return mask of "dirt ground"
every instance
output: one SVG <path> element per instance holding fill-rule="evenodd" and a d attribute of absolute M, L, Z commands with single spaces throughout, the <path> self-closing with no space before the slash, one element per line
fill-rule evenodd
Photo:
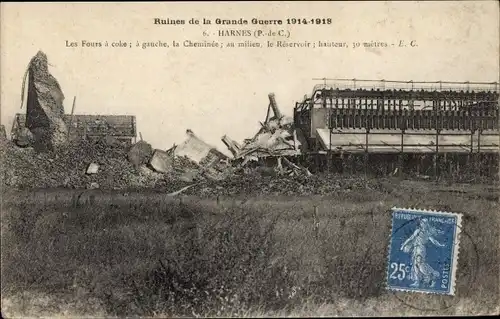
<path fill-rule="evenodd" d="M 321 196 L 223 196 L 208 198 L 192 196 L 169 198 L 159 192 L 78 191 L 74 190 L 14 191 L 4 193 L 2 209 L 2 314 L 7 317 L 68 315 L 83 316 L 124 315 L 175 316 L 319 316 L 418 315 L 458 315 L 499 313 L 499 206 L 497 188 L 491 185 L 438 185 L 432 182 L 386 180 L 382 188 L 375 190 L 342 190 Z M 390 208 L 395 206 L 457 212 L 464 214 L 455 297 L 386 291 L 385 274 L 391 225 Z M 313 211 L 317 207 L 319 227 L 317 236 L 314 229 Z"/>

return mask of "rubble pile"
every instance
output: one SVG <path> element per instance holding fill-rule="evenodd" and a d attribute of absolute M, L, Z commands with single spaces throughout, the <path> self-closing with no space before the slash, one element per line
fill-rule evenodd
<path fill-rule="evenodd" d="M 220 180 L 222 169 L 217 162 L 210 167 L 201 166 L 186 156 L 174 156 L 172 152 L 157 150 L 152 151 L 148 143 L 141 141 L 129 147 L 114 143 L 108 139 L 93 141 L 82 140 L 67 147 L 45 152 L 37 152 L 33 147 L 26 147 L 22 148 L 7 139 L 0 139 L 0 158 L 2 159 L 1 176 L 3 186 L 18 188 L 79 188 L 124 189 L 151 188 L 174 190 L 205 180 Z M 161 157 L 150 156 L 150 154 L 162 154 Z M 162 172 L 157 168 L 162 164 Z"/>
<path fill-rule="evenodd" d="M 221 139 L 234 156 L 235 160 L 242 160 L 241 166 L 244 166 L 249 161 L 272 156 L 291 156 L 300 154 L 303 143 L 301 131 L 293 126 L 293 120 L 289 117 L 282 115 L 277 105 L 274 94 L 270 93 L 268 96 L 270 102 L 268 107 L 267 114 L 265 121 L 261 123 L 261 128 L 253 138 L 245 140 L 242 146 L 225 135 Z"/>
<path fill-rule="evenodd" d="M 267 162 L 269 170 L 275 174 L 280 176 L 297 177 L 307 177 L 312 175 L 307 169 L 296 164 L 290 161 L 287 157 L 293 157 L 302 153 L 304 142 L 304 137 L 300 129 L 296 128 L 293 123 L 293 119 L 282 114 L 277 105 L 274 94 L 268 94 L 269 102 L 265 121 L 261 125 L 260 130 L 255 134 L 253 138 L 247 139 L 241 145 L 226 135 L 222 136 L 222 141 L 234 156 L 233 165 L 239 168 L 252 167 L 252 162 Z M 269 162 L 271 162 L 273 167 L 269 167 Z"/>
<path fill-rule="evenodd" d="M 136 167 L 127 160 L 127 149 L 119 145 L 110 145 L 104 140 L 97 142 L 82 141 L 70 147 L 48 152 L 37 152 L 32 148 L 20 148 L 8 140 L 1 140 L 0 155 L 2 159 L 2 183 L 6 186 L 18 188 L 90 188 L 91 183 L 96 183 L 100 188 L 113 189 L 122 189 L 136 186 L 153 187 L 158 182 L 159 176 Z M 97 172 L 93 172 L 97 166 Z"/>
<path fill-rule="evenodd" d="M 129 149 L 119 145 L 110 145 L 104 140 L 92 143 L 84 141 L 73 147 L 58 151 L 38 153 L 32 148 L 21 148 L 6 139 L 0 139 L 0 156 L 2 163 L 0 170 L 3 185 L 18 188 L 68 188 L 135 189 L 151 188 L 170 193 L 194 184 L 182 194 L 206 197 L 243 195 L 326 195 L 358 189 L 376 189 L 380 187 L 376 182 L 358 178 L 347 179 L 336 176 L 310 175 L 303 172 L 299 167 L 296 173 L 285 169 L 281 170 L 276 166 L 234 167 L 222 161 L 208 168 L 201 166 L 185 156 L 170 158 L 171 167 L 167 173 L 156 172 L 150 165 L 141 165 L 137 168 L 128 159 Z"/>
<path fill-rule="evenodd" d="M 259 132 L 252 138 L 241 145 L 224 135 L 223 140 L 234 155 L 233 160 L 205 142 L 190 129 L 186 130 L 187 137 L 184 142 L 166 151 L 152 148 L 150 144 L 142 140 L 130 146 L 126 147 L 111 136 L 91 141 L 85 139 L 56 148 L 49 148 L 42 152 L 33 145 L 32 141 L 37 139 L 27 127 L 19 126 L 25 134 L 19 131 L 13 142 L 6 139 L 2 140 L 1 155 L 4 163 L 1 174 L 3 185 L 18 188 L 84 188 L 121 189 L 154 188 L 170 192 L 192 185 L 187 192 L 198 195 L 233 194 L 249 193 L 257 189 L 263 193 L 273 193 L 286 194 L 301 191 L 308 193 L 314 192 L 306 181 L 311 175 L 309 171 L 287 159 L 288 155 L 299 154 L 301 142 L 297 138 L 297 134 L 290 120 L 280 114 L 273 95 L 269 94 L 268 115 Z M 27 115 L 36 111 L 28 108 Z M 52 96 L 58 97 L 59 88 Z M 275 114 L 271 118 L 271 110 Z"/>
<path fill-rule="evenodd" d="M 56 79 L 49 73 L 47 57 L 41 50 L 31 60 L 24 78 L 22 100 L 26 100 L 26 120 L 17 124 L 12 141 L 5 138 L 4 127 L 0 132 L 0 158 L 2 162 L 0 173 L 2 186 L 18 188 L 54 188 L 121 189 L 154 188 L 170 193 L 184 191 L 188 194 L 206 196 L 260 193 L 265 194 L 316 194 L 329 193 L 343 187 L 338 180 L 320 180 L 306 169 L 292 162 L 291 157 L 301 154 L 305 142 L 300 131 L 294 127 L 292 119 L 281 114 L 273 93 L 268 95 L 269 103 L 266 118 L 256 135 L 240 144 L 225 136 L 221 139 L 233 155 L 232 159 L 204 141 L 190 129 L 186 130 L 187 137 L 184 142 L 167 150 L 154 149 L 150 144 L 142 140 L 130 146 L 126 146 L 113 135 L 100 133 L 88 139 L 86 126 L 80 139 L 68 141 L 69 133 L 64 120 L 63 93 Z M 26 84 L 28 94 L 24 98 Z"/>

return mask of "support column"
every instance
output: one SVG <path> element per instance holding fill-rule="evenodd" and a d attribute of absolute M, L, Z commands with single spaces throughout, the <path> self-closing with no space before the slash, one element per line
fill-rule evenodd
<path fill-rule="evenodd" d="M 438 160 L 437 156 L 438 158 L 438 154 L 436 151 L 433 155 L 433 166 L 435 179 L 437 182 L 438 178 L 438 171 L 437 166 Z"/>
<path fill-rule="evenodd" d="M 433 159 L 434 163 L 433 162 L 434 168 L 435 179 L 436 181 L 440 178 L 438 178 L 439 174 L 438 168 L 439 162 L 439 137 L 440 129 L 437 128 L 437 124 L 436 126 L 436 143 L 435 141 L 436 147 L 434 157 Z M 437 118 L 436 116 L 436 120 L 437 122 Z"/>
<path fill-rule="evenodd" d="M 368 160 L 368 149 L 369 133 L 369 129 L 367 126 L 366 130 L 365 139 L 365 144 L 364 161 L 364 167 L 365 177 L 367 176 Z"/>
<path fill-rule="evenodd" d="M 452 163 L 454 159 L 454 157 L 455 156 L 451 155 L 451 161 L 448 157 L 446 152 L 444 156 L 445 160 L 444 162 L 447 164 L 447 172 L 448 178 L 452 177 L 454 175 L 453 172 L 453 168 Z"/>
<path fill-rule="evenodd" d="M 344 174 L 345 172 L 346 164 L 345 162 L 344 153 L 345 152 L 341 151 L 340 156 L 340 170 L 341 172 L 339 173 Z"/>
<path fill-rule="evenodd" d="M 417 155 L 411 155 L 415 157 L 416 157 L 416 175 L 421 175 L 421 171 L 422 161 L 422 156 L 419 154 L 415 154 Z"/>
<path fill-rule="evenodd" d="M 482 164 L 481 162 L 482 158 L 481 153 L 481 143 L 480 138 L 481 140 L 482 129 L 480 128 L 477 133 L 478 135 L 478 140 L 477 151 L 475 167 L 476 176 L 480 177 L 481 175 L 481 168 Z"/>

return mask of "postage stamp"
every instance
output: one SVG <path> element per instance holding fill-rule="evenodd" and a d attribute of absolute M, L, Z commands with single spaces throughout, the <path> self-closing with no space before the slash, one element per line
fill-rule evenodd
<path fill-rule="evenodd" d="M 458 257 L 462 215 L 455 213 L 413 209 L 397 208 L 392 208 L 392 227 L 389 250 L 389 257 L 387 271 L 387 289 L 392 290 L 454 295 L 455 281 Z"/>

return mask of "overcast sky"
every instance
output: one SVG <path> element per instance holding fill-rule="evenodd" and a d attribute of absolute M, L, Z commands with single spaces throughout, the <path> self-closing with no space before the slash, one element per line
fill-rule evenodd
<path fill-rule="evenodd" d="M 50 70 L 60 83 L 66 98 L 64 103 L 66 113 L 70 113 L 73 96 L 77 95 L 76 114 L 136 114 L 139 132 L 156 148 L 166 149 L 185 140 L 185 131 L 189 128 L 210 143 L 227 153 L 220 139 L 225 134 L 240 142 L 245 138 L 252 137 L 265 117 L 268 103 L 268 92 L 274 92 L 283 114 L 292 115 L 294 102 L 311 93 L 315 78 L 332 77 L 367 79 L 454 81 L 499 81 L 499 13 L 497 1 L 463 2 L 425 2 L 416 3 L 400 2 L 344 3 L 340 2 L 302 3 L 111 3 L 107 4 L 1 3 L 1 122 L 10 131 L 14 114 L 20 111 L 21 87 L 23 75 L 31 58 L 39 50 L 45 51 L 52 66 Z M 332 25 L 306 25 L 262 27 L 263 30 L 290 30 L 290 41 L 324 41 L 347 42 L 351 48 L 284 49 L 248 48 L 227 49 L 181 48 L 67 48 L 65 41 L 127 42 L 162 41 L 206 40 L 231 41 L 231 38 L 219 38 L 213 33 L 227 28 L 256 30 L 258 26 L 153 25 L 153 18 L 188 19 L 193 18 L 251 19 L 332 18 Z M 395 42 L 416 40 L 418 48 L 352 49 L 352 42 L 373 41 Z M 204 38 L 203 31 L 213 35 Z M 236 38 L 242 42 L 248 38 Z"/>

